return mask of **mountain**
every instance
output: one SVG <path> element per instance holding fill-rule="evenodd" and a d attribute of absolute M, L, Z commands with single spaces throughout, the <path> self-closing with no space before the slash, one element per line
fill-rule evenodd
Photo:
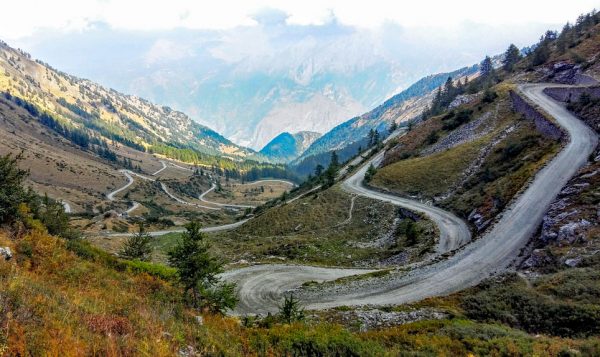
<path fill-rule="evenodd" d="M 147 150 L 165 154 L 169 151 L 191 149 L 204 154 L 230 158 L 238 160 L 255 157 L 254 151 L 235 144 L 213 130 L 192 120 L 185 114 L 165 106 L 159 106 L 136 96 L 128 95 L 106 88 L 88 80 L 75 77 L 59 71 L 40 61 L 31 59 L 29 54 L 12 48 L 0 40 L 0 91 L 8 93 L 30 103 L 37 108 L 57 118 L 62 126 L 88 130 L 106 138 L 143 151 Z"/>
<path fill-rule="evenodd" d="M 393 96 L 374 109 L 344 122 L 322 136 L 318 139 L 298 158 L 291 163 L 302 176 L 310 173 L 317 164 L 327 165 L 330 156 L 330 152 L 336 150 L 341 160 L 345 160 L 356 154 L 356 149 L 360 146 L 365 147 L 367 135 L 371 129 L 384 133 L 392 122 L 401 123 L 416 118 L 429 104 L 433 96 L 433 91 L 444 83 L 449 76 L 455 78 L 472 75 L 478 71 L 478 65 L 469 66 L 451 72 L 441 73 L 424 77 L 403 91 Z"/>
<path fill-rule="evenodd" d="M 270 141 L 264 148 L 260 150 L 260 153 L 274 162 L 288 162 L 298 157 L 316 140 L 322 135 L 320 133 L 307 131 L 304 131 L 293 134 L 286 132 L 282 133 Z"/>
<path fill-rule="evenodd" d="M 234 142 L 258 150 L 282 132 L 313 131 L 324 134 L 348 119 L 370 110 L 427 74 L 445 72 L 480 60 L 487 53 L 500 53 L 509 42 L 529 43 L 548 26 L 534 25 L 511 29 L 471 24 L 461 27 L 451 34 L 440 31 L 425 33 L 415 29 L 389 24 L 379 29 L 358 28 L 338 22 L 334 16 L 321 25 L 292 25 L 287 22 L 286 14 L 281 14 L 276 20 L 253 19 L 257 24 L 216 31 L 184 29 L 157 31 L 129 31 L 115 29 L 106 24 L 95 22 L 78 32 L 46 32 L 18 41 L 20 46 L 67 72 L 88 78 L 126 93 L 130 93 L 187 113 L 195 120 L 215 130 Z M 481 38 L 486 38 L 485 49 L 481 42 Z"/>

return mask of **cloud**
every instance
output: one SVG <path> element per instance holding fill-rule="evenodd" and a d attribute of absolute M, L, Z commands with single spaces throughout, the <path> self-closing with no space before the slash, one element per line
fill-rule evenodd
<path fill-rule="evenodd" d="M 285 25 L 286 21 L 289 17 L 289 14 L 279 9 L 271 8 L 263 8 L 251 16 L 257 23 L 264 26 L 268 26 Z"/>
<path fill-rule="evenodd" d="M 144 61 L 146 65 L 150 65 L 162 62 L 174 61 L 188 57 L 192 55 L 192 49 L 185 44 L 163 39 L 158 39 L 144 55 Z"/>

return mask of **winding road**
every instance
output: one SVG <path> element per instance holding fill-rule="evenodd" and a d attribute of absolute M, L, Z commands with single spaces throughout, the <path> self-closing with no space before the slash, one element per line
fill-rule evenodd
<path fill-rule="evenodd" d="M 597 135 L 581 121 L 571 114 L 560 104 L 543 94 L 543 88 L 559 85 L 545 84 L 525 84 L 519 86 L 519 91 L 546 111 L 568 133 L 569 141 L 561 152 L 536 174 L 530 185 L 505 211 L 494 226 L 479 239 L 466 245 L 449 258 L 427 265 L 420 266 L 406 273 L 393 273 L 381 278 L 358 280 L 347 285 L 325 286 L 297 291 L 298 295 L 308 309 L 321 309 L 344 305 L 381 305 L 414 302 L 428 297 L 446 295 L 475 285 L 484 279 L 506 270 L 535 232 L 550 204 L 568 181 L 586 161 L 598 142 Z M 299 287 L 306 281 L 324 281 L 365 272 L 357 269 L 319 268 L 308 266 L 280 265 L 258 265 L 222 273 L 223 278 L 237 283 L 240 302 L 234 312 L 238 314 L 275 312 L 285 292 Z M 386 201 L 426 214 L 438 224 L 441 236 L 437 248 L 438 252 L 451 250 L 471 240 L 464 223 L 453 215 L 438 208 L 367 189 L 361 184 L 368 164 L 378 164 L 382 157 L 381 153 L 368 162 L 356 173 L 344 181 L 342 187 L 349 192 Z"/>
<path fill-rule="evenodd" d="M 210 204 L 216 205 L 222 207 L 243 208 L 255 208 L 255 206 L 249 205 L 247 205 L 225 204 L 207 200 L 203 197 L 209 193 L 215 190 L 217 186 L 215 185 L 217 184 L 213 183 L 212 184 L 211 188 L 199 195 L 198 198 L 201 201 Z"/>

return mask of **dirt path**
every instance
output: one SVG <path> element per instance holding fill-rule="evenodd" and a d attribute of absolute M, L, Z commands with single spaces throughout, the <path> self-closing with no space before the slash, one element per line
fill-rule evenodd
<path fill-rule="evenodd" d="M 432 264 L 418 267 L 405 274 L 394 273 L 379 279 L 364 279 L 348 284 L 300 291 L 299 296 L 308 308 L 321 309 L 344 305 L 359 305 L 370 304 L 381 305 L 414 302 L 428 297 L 444 295 L 464 289 L 507 269 L 538 227 L 547 208 L 568 181 L 586 161 L 598 142 L 596 134 L 559 104 L 542 93 L 547 84 L 530 84 L 520 86 L 520 91 L 554 117 L 557 123 L 568 132 L 570 140 L 566 147 L 539 172 L 526 190 L 502 215 L 490 231 L 449 258 Z M 283 265 L 261 265 L 231 271 L 222 275 L 228 280 L 237 282 L 241 301 L 234 313 L 261 313 L 277 311 L 277 305 L 286 291 L 300 287 L 304 282 L 312 280 L 330 280 L 340 275 L 351 275 L 359 273 L 354 269 L 320 268 Z M 446 235 L 446 244 L 441 238 L 438 249 L 445 249 L 468 241 L 461 224 L 455 221 L 453 214 L 414 201 L 402 200 L 402 205 L 437 218 L 436 223 L 443 223 L 440 229 L 442 235 Z M 366 166 L 344 182 L 344 188 L 351 192 L 390 202 L 400 202 L 397 197 L 368 190 L 361 185 Z M 372 160 L 381 160 L 380 154 Z"/>
<path fill-rule="evenodd" d="M 153 173 L 152 176 L 156 176 L 157 175 L 161 172 L 167 168 L 167 165 L 165 161 L 161 160 L 160 161 L 162 165 L 162 168 Z"/>
<path fill-rule="evenodd" d="M 207 200 L 203 197 L 213 191 L 217 187 L 216 184 L 212 183 L 212 185 L 210 189 L 204 192 L 198 197 L 200 201 L 210 204 L 222 207 L 243 208 L 255 208 L 255 206 L 249 205 L 226 204 Z"/>

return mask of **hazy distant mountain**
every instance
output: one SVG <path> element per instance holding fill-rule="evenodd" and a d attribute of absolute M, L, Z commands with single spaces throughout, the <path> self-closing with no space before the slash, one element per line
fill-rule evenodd
<path fill-rule="evenodd" d="M 260 150 L 260 154 L 275 162 L 288 162 L 298 157 L 316 140 L 322 135 L 316 132 L 303 131 L 293 134 L 286 132 L 280 134 L 270 141 L 264 148 Z"/>
<path fill-rule="evenodd" d="M 450 72 L 432 75 L 422 78 L 405 90 L 393 96 L 372 110 L 361 115 L 348 120 L 337 126 L 313 142 L 310 147 L 303 152 L 301 156 L 294 160 L 292 164 L 299 175 L 305 175 L 311 172 L 317 164 L 328 165 L 331 151 L 336 151 L 341 160 L 345 160 L 356 154 L 357 148 L 361 146 L 365 147 L 368 133 L 372 129 L 382 132 L 387 130 L 392 122 L 400 123 L 415 118 L 421 114 L 430 103 L 433 96 L 433 91 L 444 83 L 448 77 L 458 78 L 476 73 L 479 67 L 475 65 Z"/>
<path fill-rule="evenodd" d="M 102 23 L 91 24 L 87 30 L 79 32 L 44 32 L 20 41 L 19 45 L 65 71 L 92 79 L 103 84 L 185 112 L 193 119 L 219 132 L 234 142 L 258 150 L 282 132 L 312 131 L 325 133 L 349 118 L 364 113 L 426 74 L 442 72 L 480 61 L 486 53 L 498 53 L 504 50 L 510 41 L 517 41 L 528 33 L 538 34 L 541 30 L 528 28 L 520 33 L 518 28 L 510 29 L 471 24 L 455 29 L 450 33 L 425 29 L 415 29 L 389 24 L 377 29 L 355 28 L 338 23 L 334 18 L 322 25 L 288 25 L 285 13 L 267 19 L 256 17 L 256 26 L 242 26 L 226 30 L 195 30 L 183 29 L 155 32 L 114 30 Z M 484 48 L 480 38 L 486 38 Z"/>

